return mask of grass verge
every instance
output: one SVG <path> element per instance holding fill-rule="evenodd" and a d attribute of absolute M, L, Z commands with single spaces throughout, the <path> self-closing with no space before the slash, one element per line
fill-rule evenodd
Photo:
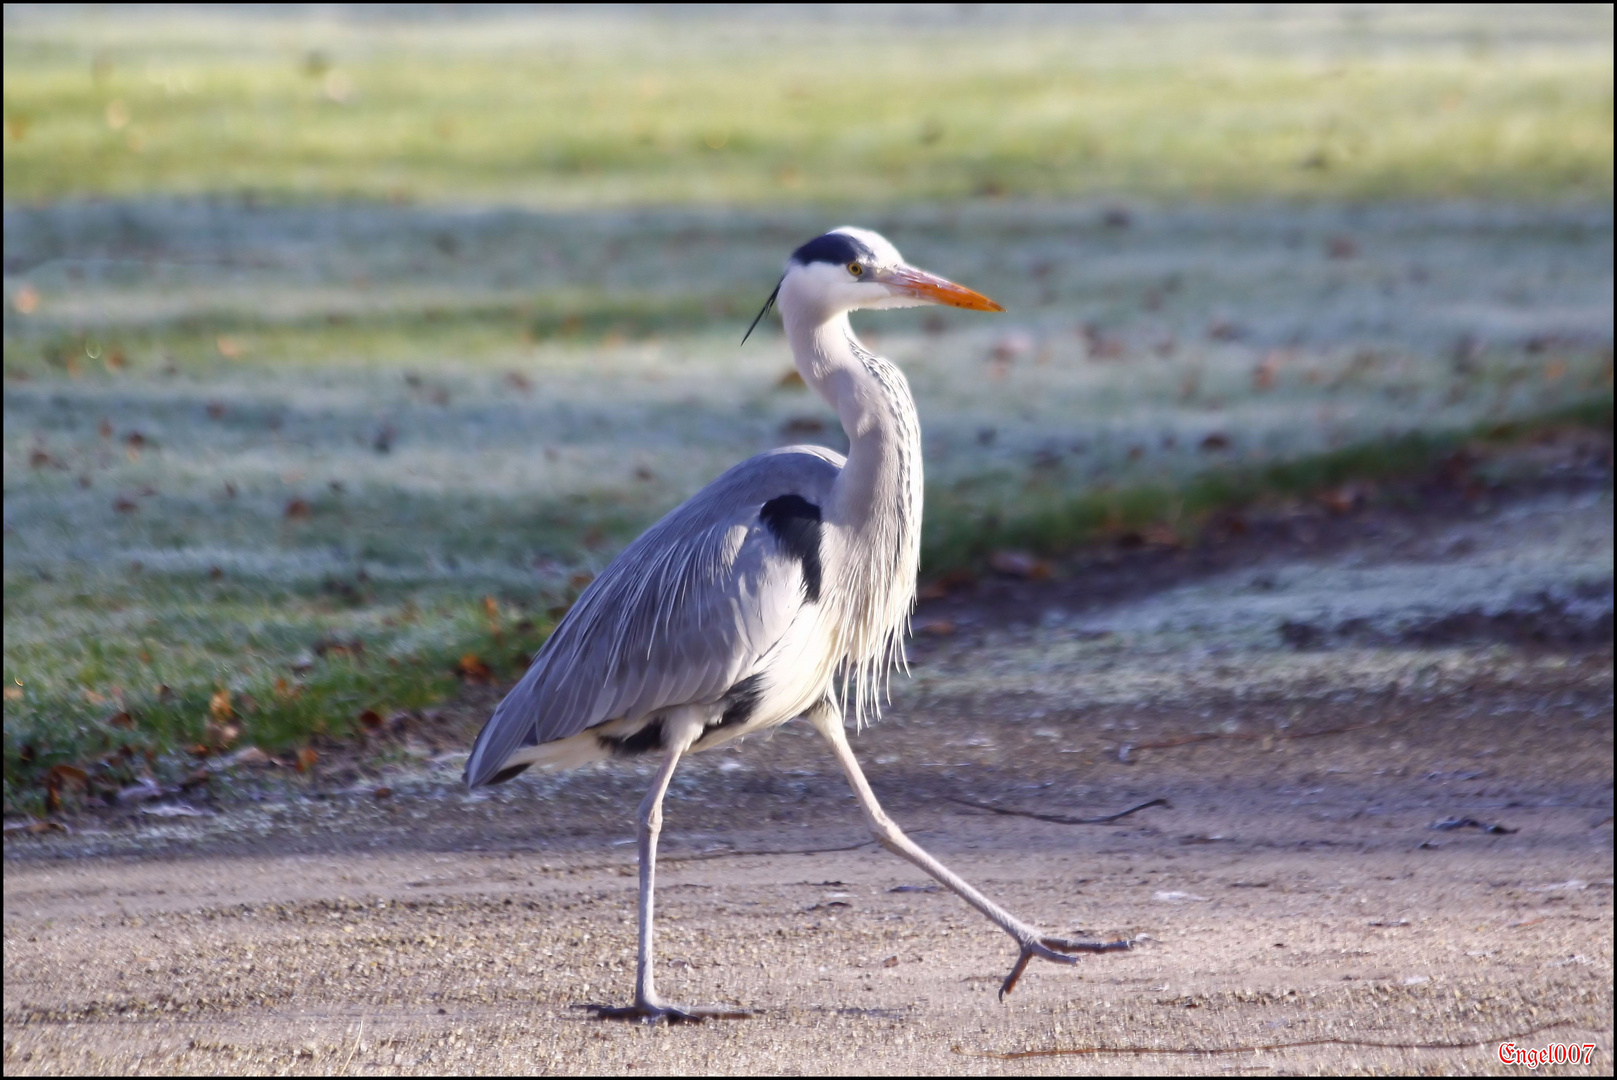
<path fill-rule="evenodd" d="M 250 745 L 297 759 L 312 739 L 344 739 L 377 725 L 391 712 L 426 707 L 451 695 L 465 682 L 514 679 L 564 608 L 530 597 L 532 611 L 489 597 L 477 602 L 464 599 L 379 620 L 375 633 L 323 638 L 285 672 L 230 685 L 157 686 L 112 700 L 90 693 L 22 704 L 22 688 L 7 686 L 4 753 L 6 813 L 54 811 L 78 798 L 107 799 L 146 776 L 181 785 L 205 771 L 206 761 Z M 1525 418 L 1438 432 L 1418 432 L 1267 465 L 1210 470 L 1177 485 L 1137 486 L 1060 497 L 1031 484 L 987 512 L 979 493 L 967 498 L 947 490 L 930 492 L 922 568 L 928 578 L 977 569 L 997 550 L 1022 549 L 1058 556 L 1089 545 L 1143 538 L 1190 541 L 1217 516 L 1275 501 L 1338 494 L 1348 485 L 1417 480 L 1445 468 L 1468 446 L 1496 447 L 1522 443 L 1566 428 L 1610 432 L 1613 422 L 1613 399 L 1606 395 Z M 439 622 L 429 638 L 397 632 L 400 622 Z"/>
<path fill-rule="evenodd" d="M 1000 13 L 888 17 L 817 12 L 807 21 L 785 12 L 587 13 L 346 20 L 248 11 L 7 11 L 5 46 L 6 200 L 238 192 L 563 206 L 758 205 L 1112 194 L 1168 198 L 1610 198 L 1612 179 L 1611 8 L 1592 6 L 1238 12 L 1234 10 Z"/>
<path fill-rule="evenodd" d="M 1613 398 L 1599 397 L 1519 419 L 1487 422 L 1444 431 L 1417 431 L 1270 464 L 1212 469 L 1174 485 L 1142 485 L 1056 496 L 1030 484 L 986 512 L 978 492 L 968 499 L 951 492 L 930 493 L 922 557 L 923 573 L 933 576 L 974 567 L 996 550 L 1025 549 L 1041 555 L 1058 555 L 1095 542 L 1156 536 L 1172 544 L 1194 539 L 1209 518 L 1270 501 L 1339 493 L 1345 485 L 1420 478 L 1450 461 L 1469 444 L 1507 445 L 1563 428 L 1611 431 L 1613 420 Z"/>

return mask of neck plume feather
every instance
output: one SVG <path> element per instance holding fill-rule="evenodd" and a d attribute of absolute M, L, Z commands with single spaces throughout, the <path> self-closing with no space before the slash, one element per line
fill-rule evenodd
<path fill-rule="evenodd" d="M 834 580 L 824 592 L 835 640 L 830 660 L 839 676 L 843 708 L 860 725 L 879 717 L 891 668 L 904 664 L 903 645 L 915 599 L 923 497 L 923 480 L 919 418 L 906 379 L 897 366 L 867 350 L 855 337 L 845 315 L 839 315 L 801 334 L 790 333 L 799 367 L 811 384 L 836 408 L 851 442 L 847 460 L 834 486 L 828 510 L 828 541 L 839 546 L 827 568 Z"/>

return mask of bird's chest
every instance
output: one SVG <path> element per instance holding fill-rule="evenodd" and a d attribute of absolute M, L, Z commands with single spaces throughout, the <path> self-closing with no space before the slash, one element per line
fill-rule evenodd
<path fill-rule="evenodd" d="M 823 698 L 829 691 L 841 661 L 835 621 L 820 605 L 805 605 L 805 609 L 764 659 L 765 691 L 756 714 L 757 726 L 771 726 L 793 718 Z"/>

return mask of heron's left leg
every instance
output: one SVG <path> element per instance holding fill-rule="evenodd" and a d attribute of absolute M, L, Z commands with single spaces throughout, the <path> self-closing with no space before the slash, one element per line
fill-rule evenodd
<path fill-rule="evenodd" d="M 1133 941 L 1092 942 L 1052 936 L 1020 920 L 981 893 L 906 836 L 880 806 L 848 744 L 840 711 L 828 701 L 810 710 L 805 716 L 829 742 L 853 789 L 872 832 L 886 848 L 913 863 L 946 886 L 1012 936 L 1020 944 L 1020 956 L 1001 986 L 1000 997 L 1012 991 L 1031 959 L 1036 956 L 1057 962 L 1076 963 L 1076 957 L 1068 954 L 1125 951 L 1132 947 Z"/>
<path fill-rule="evenodd" d="M 639 809 L 639 909 L 638 960 L 634 1006 L 626 1007 L 589 1006 L 598 1018 L 680 1022 L 708 1019 L 743 1019 L 752 1014 L 736 1008 L 682 1006 L 665 1001 L 655 988 L 653 943 L 655 868 L 657 848 L 662 821 L 662 804 L 675 769 L 683 754 L 705 729 L 705 718 L 698 709 L 677 709 L 662 718 L 662 742 L 666 757 Z"/>

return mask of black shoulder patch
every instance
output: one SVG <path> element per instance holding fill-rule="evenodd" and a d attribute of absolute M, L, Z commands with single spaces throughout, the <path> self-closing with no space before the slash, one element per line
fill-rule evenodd
<path fill-rule="evenodd" d="M 859 260 L 873 258 L 874 254 L 865 244 L 846 234 L 833 232 L 822 235 L 804 244 L 793 252 L 791 260 L 803 266 L 818 262 L 843 265 Z"/>
<path fill-rule="evenodd" d="M 780 496 L 765 503 L 758 514 L 785 553 L 801 562 L 806 596 L 810 602 L 819 602 L 822 580 L 821 547 L 821 512 L 818 506 L 795 494 Z"/>

